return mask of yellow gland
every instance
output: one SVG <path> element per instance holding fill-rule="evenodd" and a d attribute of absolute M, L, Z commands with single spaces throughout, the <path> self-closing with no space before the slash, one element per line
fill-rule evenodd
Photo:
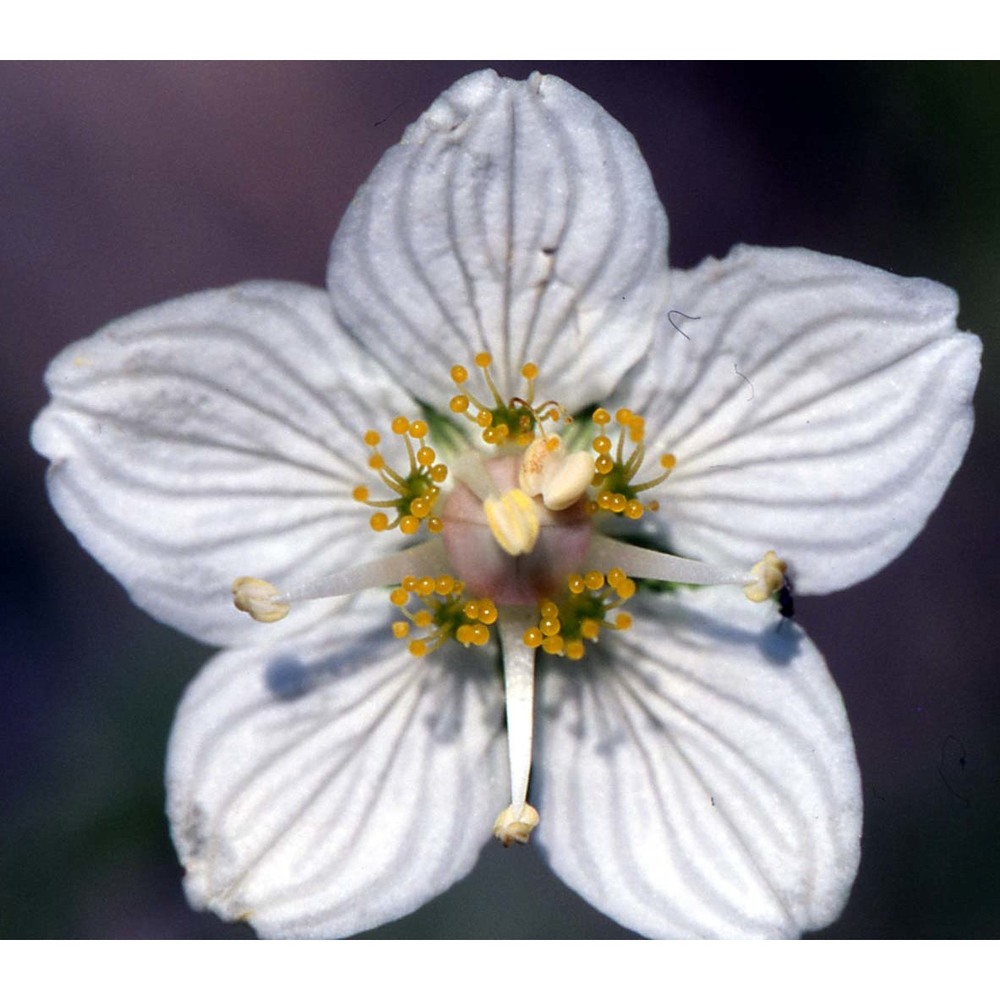
<path fill-rule="evenodd" d="M 490 639 L 490 625 L 496 623 L 499 613 L 491 599 L 469 600 L 463 597 L 464 584 L 450 575 L 445 574 L 437 577 L 406 576 L 390 594 L 390 601 L 407 619 L 394 622 L 392 626 L 393 635 L 400 639 L 409 639 L 408 650 L 414 656 L 421 657 L 439 648 L 450 638 L 467 647 L 485 645 Z M 407 609 L 411 597 L 416 597 L 422 606 L 413 611 Z M 411 638 L 413 628 L 422 631 L 423 635 Z"/>
<path fill-rule="evenodd" d="M 626 408 L 616 410 L 614 421 L 619 427 L 617 444 L 606 432 L 613 418 L 606 409 L 598 408 L 591 417 L 598 431 L 591 445 L 595 453 L 594 466 L 595 473 L 590 483 L 597 491 L 586 507 L 592 513 L 605 512 L 637 521 L 647 510 L 656 511 L 659 507 L 658 501 L 643 502 L 638 495 L 659 485 L 667 479 L 676 464 L 676 457 L 669 453 L 661 454 L 659 461 L 662 473 L 641 483 L 633 482 L 645 458 L 644 438 L 645 426 L 643 417 Z M 626 441 L 631 447 L 626 454 Z"/>
<path fill-rule="evenodd" d="M 381 437 L 376 430 L 368 430 L 363 437 L 364 444 L 372 451 L 367 464 L 396 496 L 391 498 L 372 500 L 367 486 L 361 484 L 353 489 L 352 496 L 355 501 L 377 509 L 368 522 L 374 531 L 381 532 L 397 528 L 405 535 L 413 536 L 425 525 L 431 533 L 441 532 L 444 523 L 433 512 L 442 484 L 448 476 L 447 466 L 437 461 L 436 451 L 424 442 L 429 430 L 427 423 L 423 419 L 411 420 L 401 415 L 395 417 L 390 425 L 393 434 L 402 440 L 407 451 L 409 468 L 405 473 L 400 473 L 389 466 L 379 448 Z"/>
<path fill-rule="evenodd" d="M 602 629 L 625 630 L 632 626 L 631 616 L 622 611 L 611 617 L 636 591 L 636 583 L 617 567 L 605 574 L 597 570 L 570 574 L 567 578 L 567 594 L 559 600 L 549 598 L 539 602 L 537 624 L 526 629 L 521 638 L 528 647 L 573 660 L 582 660 L 586 651 L 586 642 L 596 642 Z"/>
<path fill-rule="evenodd" d="M 492 356 L 487 352 L 481 352 L 474 356 L 474 364 L 480 371 L 493 402 L 484 402 L 466 389 L 449 399 L 449 408 L 452 413 L 463 415 L 480 429 L 482 439 L 485 443 L 499 447 L 509 443 L 526 448 L 534 438 L 534 430 L 544 421 L 557 421 L 565 415 L 563 409 L 551 400 L 538 407 L 534 406 L 534 390 L 539 371 L 537 364 L 526 362 L 519 371 L 526 382 L 522 395 L 503 399 L 491 374 Z M 451 380 L 459 387 L 464 387 L 469 379 L 468 370 L 459 364 L 450 369 Z"/>

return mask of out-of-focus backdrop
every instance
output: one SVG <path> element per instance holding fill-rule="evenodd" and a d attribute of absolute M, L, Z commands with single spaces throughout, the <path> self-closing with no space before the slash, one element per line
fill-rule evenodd
<path fill-rule="evenodd" d="M 0 937 L 246 937 L 252 932 L 188 910 L 163 814 L 162 765 L 174 706 L 209 651 L 149 619 L 78 545 L 50 510 L 43 486 L 44 464 L 28 447 L 28 425 L 45 401 L 42 371 L 59 349 L 124 313 L 187 292 L 260 277 L 323 283 L 328 245 L 347 203 L 382 154 L 440 91 L 480 64 L 72 64 L 0 64 L 0 803 Z M 860 876 L 842 919 L 820 937 L 997 937 L 1000 933 L 1000 640 L 998 625 L 998 404 L 995 355 L 1000 327 L 1000 70 L 996 65 L 538 64 L 494 64 L 503 74 L 523 79 L 534 69 L 558 74 L 591 95 L 635 134 L 671 218 L 671 262 L 688 267 L 739 242 L 808 247 L 950 284 L 962 295 L 961 325 L 983 336 L 987 361 L 977 401 L 978 426 L 966 462 L 923 536 L 891 567 L 847 593 L 797 602 L 798 618 L 824 652 L 848 704 L 863 772 L 866 821 Z M 505 851 L 491 842 L 472 876 L 423 910 L 372 935 L 418 937 L 629 937 L 562 886 L 531 849 Z"/>

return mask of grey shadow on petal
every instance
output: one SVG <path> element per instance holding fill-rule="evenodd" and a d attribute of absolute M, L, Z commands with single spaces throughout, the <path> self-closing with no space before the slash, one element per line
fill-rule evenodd
<path fill-rule="evenodd" d="M 785 666 L 798 655 L 804 634 L 803 630 L 789 618 L 779 617 L 775 625 L 766 627 L 763 632 L 758 634 L 757 641 L 762 653 L 768 661 L 780 666 Z"/>
<path fill-rule="evenodd" d="M 481 712 L 490 725 L 500 729 L 503 724 L 502 680 L 498 680 L 498 654 L 494 648 L 466 649 L 456 643 L 450 642 L 424 658 L 413 658 L 400 665 L 401 672 L 412 668 L 415 683 L 435 684 L 439 691 L 426 702 L 434 709 L 421 712 L 421 722 L 429 727 L 436 741 L 449 744 L 459 738 L 463 722 L 469 711 Z M 363 633 L 348 645 L 325 657 L 308 659 L 291 647 L 276 650 L 264 669 L 264 683 L 270 695 L 283 702 L 295 702 L 317 691 L 327 684 L 388 656 L 398 655 L 397 640 L 390 637 L 384 624 Z"/>
<path fill-rule="evenodd" d="M 782 617 L 777 611 L 764 622 L 752 628 L 745 628 L 687 607 L 684 613 L 684 628 L 695 635 L 719 638 L 735 646 L 756 646 L 768 662 L 780 667 L 786 666 L 798 656 L 804 635 L 803 629 L 788 618 Z"/>
<path fill-rule="evenodd" d="M 492 643 L 484 648 L 466 648 L 455 642 L 449 642 L 430 655 L 434 658 L 434 664 L 439 672 L 435 683 L 447 685 L 447 694 L 438 696 L 435 700 L 436 709 L 426 714 L 423 719 L 438 743 L 451 743 L 459 738 L 463 722 L 470 711 L 482 713 L 488 726 L 499 731 L 505 723 L 502 674 L 499 659 L 499 652 Z"/>
<path fill-rule="evenodd" d="M 364 633 L 349 644 L 329 656 L 312 661 L 306 659 L 292 648 L 277 650 L 266 666 L 264 672 L 264 683 L 270 694 L 282 701 L 295 701 L 309 694 L 328 681 L 373 661 L 381 648 L 387 644 L 384 629 L 378 628 Z"/>

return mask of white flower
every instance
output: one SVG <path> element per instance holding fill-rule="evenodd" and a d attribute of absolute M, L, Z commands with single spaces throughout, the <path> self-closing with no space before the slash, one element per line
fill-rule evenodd
<path fill-rule="evenodd" d="M 567 884 L 619 922 L 649 936 L 791 936 L 838 916 L 857 870 L 861 816 L 859 777 L 843 704 L 818 651 L 778 609 L 792 581 L 800 593 L 827 593 L 873 575 L 911 541 L 941 497 L 969 442 L 980 343 L 955 329 L 956 297 L 947 288 L 803 250 L 740 249 L 688 272 L 668 272 L 666 219 L 632 138 L 588 98 L 552 76 L 515 84 L 485 71 L 458 82 L 407 130 L 354 200 L 332 245 L 328 293 L 287 283 L 257 283 L 185 297 L 122 319 L 59 355 L 48 372 L 53 401 L 34 425 L 34 446 L 51 460 L 49 494 L 64 521 L 151 614 L 201 640 L 224 647 L 187 691 L 168 751 L 168 808 L 191 902 L 275 936 L 345 936 L 406 914 L 468 873 L 492 831 L 505 843 L 534 839 Z"/>

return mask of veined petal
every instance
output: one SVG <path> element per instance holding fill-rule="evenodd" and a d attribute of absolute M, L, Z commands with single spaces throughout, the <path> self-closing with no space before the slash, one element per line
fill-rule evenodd
<path fill-rule="evenodd" d="M 158 618 L 206 642 L 221 644 L 261 641 L 262 628 L 233 608 L 229 587 L 242 575 L 264 577 L 284 586 L 327 573 L 370 553 L 377 537 L 365 530 L 365 513 L 350 493 L 366 477 L 363 433 L 412 401 L 335 324 L 325 292 L 294 284 L 254 283 L 180 298 L 114 322 L 90 338 L 69 346 L 50 366 L 47 379 L 53 400 L 33 426 L 33 446 L 52 462 L 47 485 L 55 508 L 87 549 L 124 583 L 134 601 Z M 286 622 L 273 625 L 267 641 L 329 610 L 329 605 L 301 609 Z"/>
<path fill-rule="evenodd" d="M 855 262 L 804 250 L 741 247 L 721 261 L 709 259 L 691 271 L 674 273 L 671 317 L 689 339 L 672 331 L 623 393 L 647 417 L 647 448 L 674 452 L 678 463 L 661 494 L 661 516 L 677 552 L 749 565 L 769 548 L 789 562 L 797 591 L 819 593 L 841 589 L 875 573 L 909 544 L 940 500 L 967 447 L 973 423 L 971 400 L 979 372 L 980 340 L 956 330 L 957 297 L 951 290 L 929 280 L 901 278 Z"/>
<path fill-rule="evenodd" d="M 449 887 L 472 868 L 508 791 L 502 734 L 502 691 L 490 655 L 453 646 L 457 656 L 415 659 L 389 632 L 384 594 L 364 596 L 353 610 L 293 644 L 228 651 L 213 658 L 184 695 L 172 734 L 167 764 L 168 811 L 192 906 L 211 909 L 225 919 L 249 921 L 263 937 L 344 937 L 400 917 Z"/>
<path fill-rule="evenodd" d="M 546 664 L 535 799 L 543 821 L 535 833 L 556 873 L 589 902 L 625 926 L 651 937 L 788 937 L 830 923 L 842 909 L 858 866 L 862 806 L 858 768 L 842 700 L 819 654 L 798 627 L 738 595 L 715 589 L 649 598 L 649 607 L 635 609 L 633 629 L 603 641 L 581 664 Z"/>
<path fill-rule="evenodd" d="M 533 360 L 543 373 L 546 393 L 573 410 L 601 398 L 645 351 L 668 286 L 666 218 L 634 139 L 595 102 L 556 77 L 536 75 L 524 83 L 503 79 L 490 70 L 464 78 L 444 93 L 383 158 L 348 210 L 333 243 L 327 279 L 339 321 L 422 398 L 439 405 L 454 391 L 448 373 L 455 363 L 465 364 L 477 351 L 491 352 L 500 393 L 506 397 L 522 392 L 521 364 Z"/>

